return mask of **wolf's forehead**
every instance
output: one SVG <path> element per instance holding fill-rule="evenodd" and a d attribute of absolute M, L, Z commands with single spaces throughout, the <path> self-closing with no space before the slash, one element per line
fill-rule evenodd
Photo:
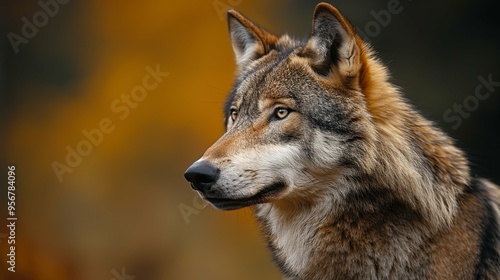
<path fill-rule="evenodd" d="M 241 75 L 236 82 L 230 95 L 227 101 L 227 106 L 248 107 L 255 106 L 262 97 L 264 92 L 270 90 L 268 89 L 270 83 L 269 78 L 273 71 L 275 71 L 276 61 L 269 61 L 265 64 L 256 66 Z M 266 58 L 262 59 L 271 60 Z"/>
<path fill-rule="evenodd" d="M 265 96 L 277 98 L 282 94 L 286 94 L 286 84 L 282 82 L 283 75 L 279 75 L 284 69 L 288 68 L 289 57 L 303 48 L 305 44 L 304 42 L 291 39 L 288 35 L 283 35 L 278 41 L 271 52 L 257 60 L 251 65 L 238 74 L 236 81 L 231 91 L 226 100 L 224 108 L 224 112 L 227 120 L 231 106 L 237 106 L 249 113 L 258 113 L 258 108 L 259 100 Z"/>
<path fill-rule="evenodd" d="M 288 57 L 292 55 L 293 49 L 285 53 L 272 53 L 265 57 L 251 68 L 238 77 L 237 81 L 233 89 L 231 98 L 232 102 L 249 104 L 254 103 L 260 98 L 266 97 L 269 98 L 278 98 L 287 93 L 287 89 L 291 85 L 287 83 L 295 70 L 290 67 Z"/>

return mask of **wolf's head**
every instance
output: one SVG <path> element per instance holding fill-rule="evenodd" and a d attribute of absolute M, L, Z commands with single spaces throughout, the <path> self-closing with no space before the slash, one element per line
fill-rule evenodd
<path fill-rule="evenodd" d="M 186 171 L 185 176 L 195 190 L 216 207 L 222 209 L 234 209 L 256 204 L 271 202 L 275 205 L 295 205 L 314 204 L 319 198 L 332 197 L 335 202 L 346 201 L 347 195 L 375 191 L 389 194 L 383 199 L 404 201 L 434 224 L 439 225 L 450 221 L 456 210 L 455 194 L 460 192 L 470 179 L 467 162 L 462 152 L 456 148 L 448 137 L 419 115 L 401 96 L 397 88 L 390 83 L 387 70 L 375 57 L 369 46 L 358 36 L 350 23 L 332 5 L 321 3 L 315 8 L 311 37 L 304 41 L 292 40 L 286 35 L 279 38 L 260 28 L 236 11 L 228 10 L 228 22 L 232 44 L 236 56 L 238 71 L 235 85 L 226 102 L 225 111 L 226 133 L 196 162 Z"/>
<path fill-rule="evenodd" d="M 193 164 L 185 173 L 193 188 L 216 207 L 222 209 L 233 209 L 255 204 L 279 200 L 311 199 L 330 183 L 339 175 L 357 166 L 363 165 L 368 154 L 365 147 L 371 120 L 367 112 L 363 90 L 366 85 L 363 68 L 369 50 L 346 19 L 331 5 L 319 4 L 314 13 L 312 36 L 305 42 L 292 40 L 286 35 L 279 38 L 262 29 L 234 10 L 227 11 L 230 35 L 238 66 L 238 73 L 234 87 L 227 100 L 225 107 L 225 117 L 226 133 L 206 151 L 202 158 Z"/>

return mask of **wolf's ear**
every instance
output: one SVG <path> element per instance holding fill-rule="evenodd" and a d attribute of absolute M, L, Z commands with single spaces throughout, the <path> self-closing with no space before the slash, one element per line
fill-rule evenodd
<path fill-rule="evenodd" d="M 228 25 L 232 46 L 236 57 L 236 61 L 240 70 L 252 62 L 268 53 L 273 47 L 277 41 L 277 37 L 260 28 L 237 11 L 231 9 L 227 11 L 227 17 Z"/>
<path fill-rule="evenodd" d="M 351 25 L 336 8 L 326 3 L 319 3 L 314 11 L 312 34 L 303 51 L 302 55 L 311 59 L 311 65 L 314 70 L 320 74 L 327 75 L 332 71 L 332 68 L 336 66 L 341 75 L 351 77 L 356 76 L 361 67 L 361 56 L 363 49 L 364 43 L 356 34 L 354 29 Z"/>

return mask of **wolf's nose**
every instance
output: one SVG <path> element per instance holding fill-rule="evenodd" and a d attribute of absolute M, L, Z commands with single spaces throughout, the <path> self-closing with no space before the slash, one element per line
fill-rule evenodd
<path fill-rule="evenodd" d="M 198 161 L 193 164 L 188 168 L 184 174 L 185 178 L 190 182 L 193 189 L 201 191 L 205 191 L 209 187 L 215 183 L 219 176 L 220 170 L 209 163 L 204 161 Z"/>

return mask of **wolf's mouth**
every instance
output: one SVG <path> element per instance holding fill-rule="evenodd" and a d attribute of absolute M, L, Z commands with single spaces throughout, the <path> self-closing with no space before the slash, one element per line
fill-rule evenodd
<path fill-rule="evenodd" d="M 230 199 L 232 198 L 223 198 L 205 197 L 206 201 L 207 200 L 217 208 L 223 210 L 233 210 L 241 208 L 248 206 L 267 202 L 270 197 L 276 194 L 280 191 L 286 187 L 285 183 L 281 182 L 277 182 L 266 187 L 256 194 L 250 197 L 246 198 Z"/>

